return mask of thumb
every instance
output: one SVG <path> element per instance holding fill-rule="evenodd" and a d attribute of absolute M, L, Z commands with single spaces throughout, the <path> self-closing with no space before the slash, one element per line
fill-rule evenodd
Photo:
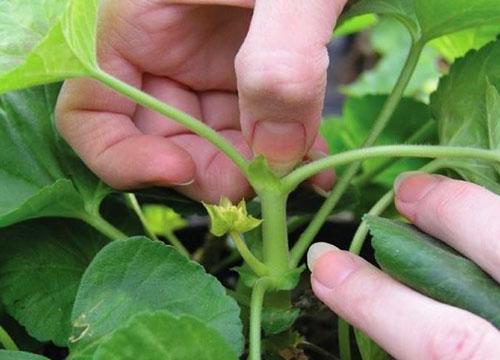
<path fill-rule="evenodd" d="M 316 138 L 322 110 L 326 83 L 326 72 L 329 61 L 326 46 L 330 38 L 334 24 L 346 0 L 256 0 L 253 17 L 248 34 L 236 58 L 236 69 L 241 115 L 241 125 L 243 133 L 255 153 L 264 155 L 275 170 L 282 173 L 288 172 L 304 157 Z"/>

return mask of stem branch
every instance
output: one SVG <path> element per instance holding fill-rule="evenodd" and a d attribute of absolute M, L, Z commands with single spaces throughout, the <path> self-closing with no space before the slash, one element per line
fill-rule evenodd
<path fill-rule="evenodd" d="M 232 160 L 239 168 L 246 177 L 249 178 L 248 162 L 238 151 L 236 148 L 217 132 L 202 122 L 175 108 L 112 76 L 102 71 L 97 71 L 93 73 L 93 77 L 119 93 L 131 99 L 141 105 L 155 111 L 176 122 L 184 126 L 192 132 L 209 141 Z"/>
<path fill-rule="evenodd" d="M 244 260 L 254 272 L 254 273 L 260 277 L 266 276 L 269 272 L 267 266 L 254 256 L 252 252 L 251 252 L 242 238 L 239 232 L 234 231 L 230 233 L 230 235 L 234 242 L 237 249 L 241 256 Z"/>
<path fill-rule="evenodd" d="M 85 216 L 82 220 L 86 222 L 100 232 L 112 240 L 124 240 L 128 238 L 128 236 L 120 230 L 115 227 L 100 215 L 98 214 L 91 215 Z"/>
<path fill-rule="evenodd" d="M 378 157 L 406 157 L 429 158 L 471 158 L 488 162 L 500 162 L 500 151 L 463 147 L 428 145 L 390 145 L 386 146 L 377 146 L 348 151 L 333 155 L 308 164 L 297 169 L 284 178 L 283 182 L 286 189 L 294 189 L 301 183 L 312 176 L 318 173 L 336 166 L 342 165 Z"/>

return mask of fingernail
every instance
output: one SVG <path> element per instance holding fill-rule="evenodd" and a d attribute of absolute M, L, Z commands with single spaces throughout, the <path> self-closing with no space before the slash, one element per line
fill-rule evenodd
<path fill-rule="evenodd" d="M 416 203 L 426 196 L 437 184 L 443 180 L 442 176 L 430 174 L 422 172 L 407 172 L 399 175 L 394 182 L 394 188 L 395 194 L 398 200 L 405 203 Z"/>
<path fill-rule="evenodd" d="M 352 272 L 356 270 L 358 266 L 348 254 L 329 244 L 321 243 L 317 243 L 310 247 L 308 255 L 308 266 L 311 270 L 312 274 L 312 279 L 324 287 L 329 289 L 333 289 L 341 284 Z"/>
<path fill-rule="evenodd" d="M 315 262 L 324 254 L 330 251 L 339 251 L 339 249 L 335 246 L 331 244 L 322 242 L 317 242 L 310 246 L 310 247 L 307 254 L 307 264 L 310 271 L 312 272 L 314 267 Z"/>
<path fill-rule="evenodd" d="M 252 147 L 255 154 L 260 154 L 265 156 L 270 166 L 279 173 L 286 173 L 295 167 L 295 165 L 301 161 L 305 153 L 305 129 L 303 124 L 295 122 L 284 122 L 260 121 L 256 123 L 252 141 Z"/>
<path fill-rule="evenodd" d="M 322 151 L 314 149 L 315 150 L 310 150 L 307 155 L 307 158 L 311 160 L 312 161 L 320 160 L 328 156 L 328 154 Z"/>
<path fill-rule="evenodd" d="M 192 185 L 195 181 L 195 179 L 192 179 L 192 180 L 182 183 L 173 184 L 173 186 L 181 187 L 186 186 Z"/>
<path fill-rule="evenodd" d="M 324 189 L 317 185 L 313 185 L 311 186 L 314 191 L 315 192 L 319 195 L 325 198 L 328 198 L 331 192 L 324 190 Z"/>

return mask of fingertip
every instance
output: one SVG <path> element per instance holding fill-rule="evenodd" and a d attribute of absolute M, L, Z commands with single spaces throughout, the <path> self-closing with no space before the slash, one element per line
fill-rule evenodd
<path fill-rule="evenodd" d="M 255 125 L 253 136 L 251 140 L 251 144 L 254 154 L 258 155 L 262 155 L 267 159 L 269 166 L 279 174 L 285 174 L 294 168 L 296 164 L 300 162 L 305 154 L 306 140 L 305 129 L 303 123 L 293 122 L 280 122 L 279 121 L 258 121 Z"/>
<path fill-rule="evenodd" d="M 416 171 L 414 172 L 406 172 L 399 175 L 394 182 L 395 202 L 396 207 L 400 213 L 411 220 L 414 218 L 417 204 L 421 200 L 435 187 L 445 178 L 441 176 Z"/>

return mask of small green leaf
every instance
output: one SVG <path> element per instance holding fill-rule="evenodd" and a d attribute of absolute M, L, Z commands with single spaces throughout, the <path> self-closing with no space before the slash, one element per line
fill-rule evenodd
<path fill-rule="evenodd" d="M 472 51 L 463 58 L 459 60 L 451 67 L 449 75 L 441 80 L 437 91 L 431 98 L 431 107 L 434 118 L 438 121 L 440 143 L 444 145 L 470 147 L 496 150 L 500 149 L 500 97 L 498 93 L 500 86 L 500 39 L 477 51 Z M 480 161 L 457 159 L 447 161 L 448 165 L 466 180 L 475 182 L 487 187 L 491 190 L 500 193 L 499 177 L 500 173 L 491 165 Z"/>
<path fill-rule="evenodd" d="M 194 360 L 236 360 L 237 356 L 221 335 L 197 319 L 189 316 L 176 317 L 167 311 L 141 313 L 131 318 L 127 324 L 116 331 L 99 346 L 93 359 L 99 360 L 116 359 L 137 359 Z"/>
<path fill-rule="evenodd" d="M 41 342 L 51 341 L 60 346 L 67 346 L 71 330 L 71 312 L 81 278 L 94 255 L 107 243 L 104 237 L 84 224 L 73 220 L 45 219 L 26 222 L 0 230 L 0 300 L 5 306 L 9 314 L 25 327 L 29 334 Z"/>
<path fill-rule="evenodd" d="M 291 328 L 294 322 L 296 321 L 300 314 L 300 309 L 296 308 L 284 309 L 280 309 L 269 306 L 264 306 L 262 313 L 262 327 L 266 335 L 272 335 L 281 333 Z"/>
<path fill-rule="evenodd" d="M 245 199 L 241 200 L 237 206 L 233 205 L 229 199 L 225 197 L 222 197 L 218 205 L 203 204 L 207 210 L 211 222 L 210 231 L 213 235 L 220 237 L 231 232 L 245 233 L 254 229 L 262 223 L 262 220 L 257 219 L 247 213 Z"/>
<path fill-rule="evenodd" d="M 91 75 L 91 69 L 97 69 L 95 45 L 96 34 L 97 0 L 49 0 L 34 3 L 21 0 L 5 0 L 0 3 L 0 36 L 3 40 L 0 44 L 0 93 L 63 80 L 72 77 Z"/>
<path fill-rule="evenodd" d="M 380 347 L 372 340 L 361 331 L 355 328 L 354 327 L 354 332 L 356 341 L 362 360 L 386 360 L 390 359 L 389 355 Z"/>
<path fill-rule="evenodd" d="M 168 207 L 161 205 L 147 205 L 143 207 L 143 210 L 146 221 L 148 227 L 155 235 L 162 236 L 167 232 L 174 232 L 181 229 L 185 228 L 188 224 L 188 222 L 172 209 Z"/>
<path fill-rule="evenodd" d="M 395 18 L 405 25 L 415 39 L 421 39 L 425 42 L 431 40 L 440 36 L 483 25 L 492 24 L 497 24 L 500 20 L 500 8 L 498 5 L 498 0 L 442 0 L 438 1 L 432 0 L 360 0 L 353 4 L 344 16 L 348 18 L 371 13 L 388 16 Z"/>
<path fill-rule="evenodd" d="M 279 279 L 274 279 L 274 286 L 279 290 L 291 290 L 295 289 L 299 282 L 301 275 L 307 266 L 303 265 L 297 268 L 289 270 L 281 275 Z"/>
<path fill-rule="evenodd" d="M 496 326 L 500 328 L 500 286 L 487 274 L 475 264 L 441 242 L 404 223 L 367 215 L 366 220 L 373 238 L 372 245 L 375 250 L 375 258 L 384 271 L 403 283 L 437 300 L 472 312 L 488 320 Z"/>
<path fill-rule="evenodd" d="M 239 316 L 239 309 L 235 301 L 227 295 L 223 286 L 213 277 L 207 274 L 200 265 L 189 261 L 170 246 L 144 238 L 134 238 L 112 243 L 105 247 L 95 258 L 84 274 L 73 309 L 73 323 L 74 331 L 70 346 L 72 359 L 91 359 L 98 346 L 116 330 L 124 325 L 136 314 L 143 311 L 167 310 L 176 315 L 188 315 L 193 316 L 220 334 L 237 354 L 241 354 L 243 346 L 242 325 Z"/>
<path fill-rule="evenodd" d="M 19 351 L 12 351 L 0 350 L 0 360 L 49 360 L 49 359 L 43 356 L 31 353 Z"/>
<path fill-rule="evenodd" d="M 55 104 L 61 85 L 51 85 L 0 95 L 0 228 L 27 219 L 46 216 L 63 217 L 86 218 L 98 212 L 101 201 L 111 190 L 92 174 L 61 139 L 55 131 L 53 121 Z"/>

